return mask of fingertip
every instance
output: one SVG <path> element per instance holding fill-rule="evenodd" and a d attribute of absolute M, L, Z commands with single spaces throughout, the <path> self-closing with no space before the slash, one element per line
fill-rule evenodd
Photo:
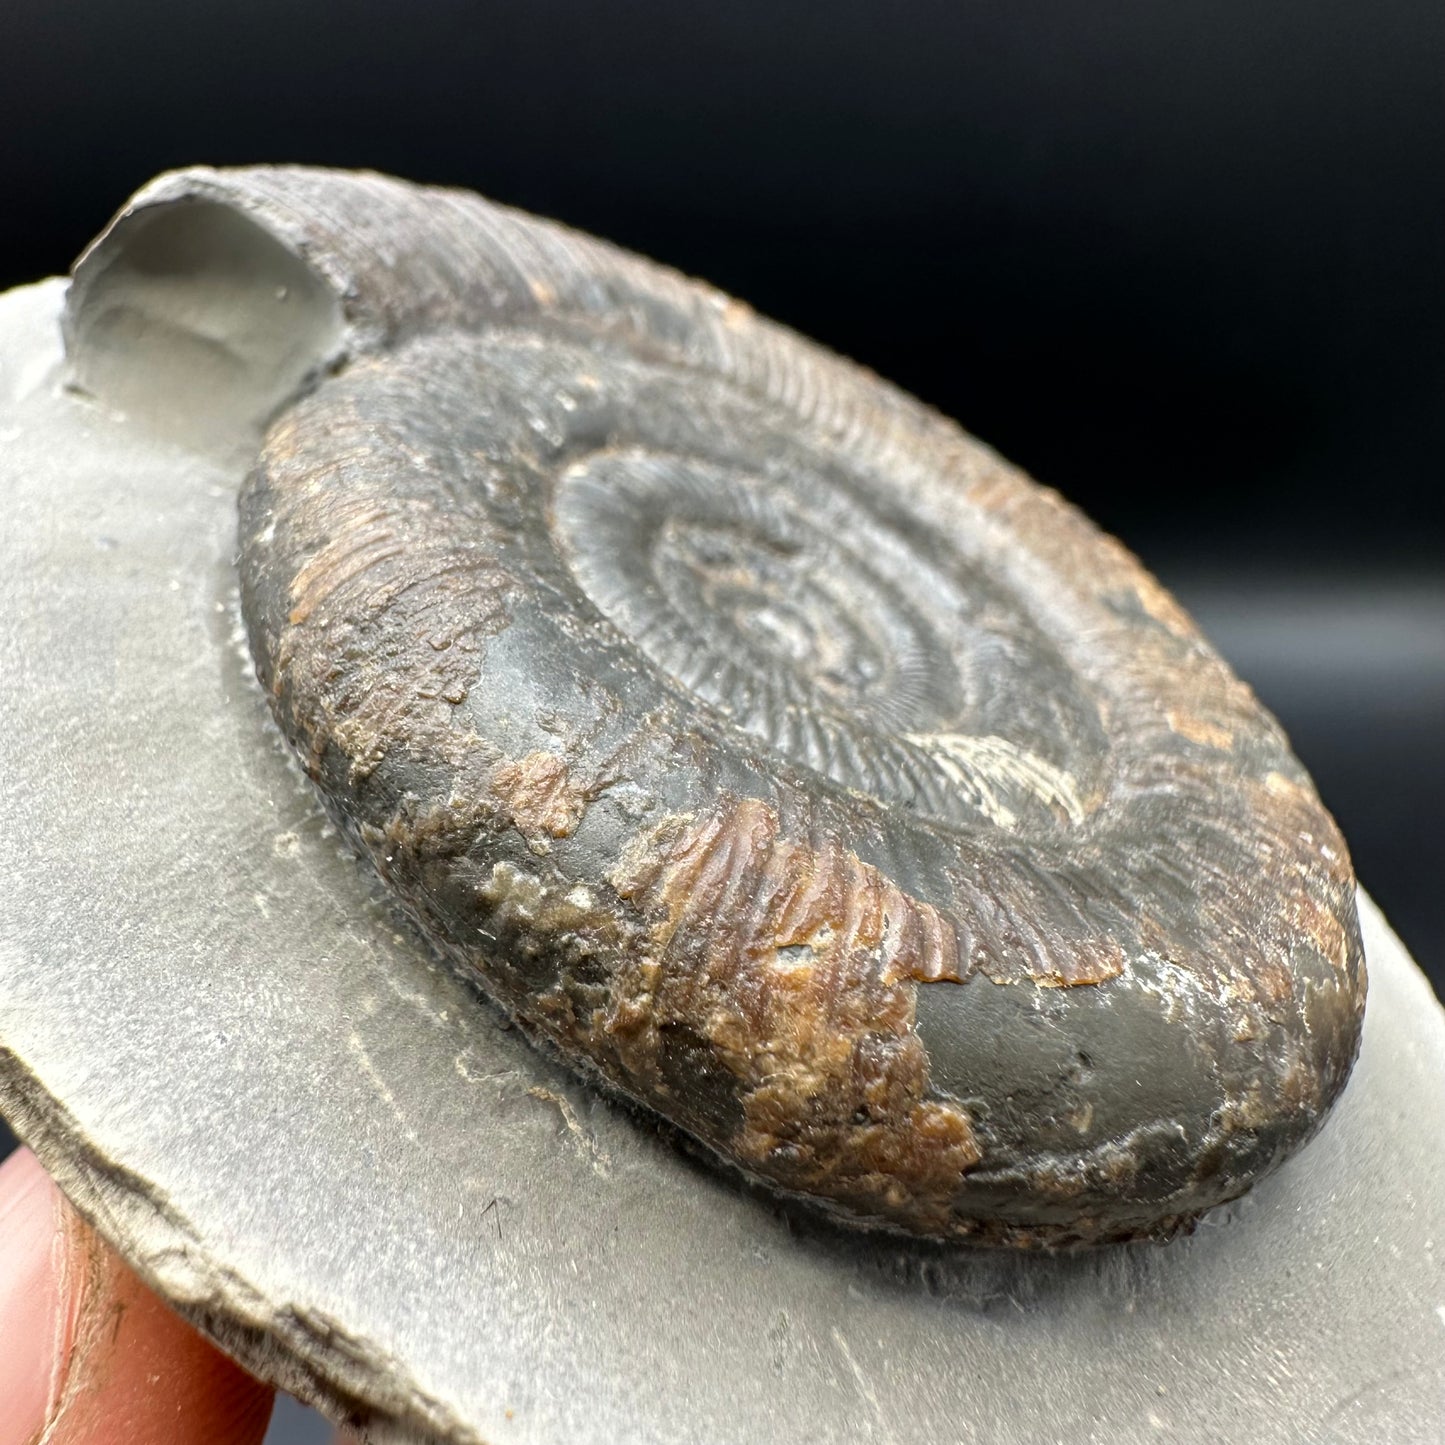
<path fill-rule="evenodd" d="M 0 1403 L 14 1384 L 18 1405 L 0 1404 L 0 1445 L 29 1445 L 43 1435 L 46 1445 L 176 1445 L 197 1440 L 226 1445 L 260 1445 L 270 1416 L 274 1392 L 244 1371 L 159 1300 L 62 1198 L 32 1156 L 24 1151 L 0 1168 L 0 1362 Z"/>
<path fill-rule="evenodd" d="M 54 1409 L 62 1389 L 62 1362 L 67 1353 L 68 1314 L 58 1274 L 62 1261 L 56 1258 L 57 1233 L 60 1220 L 58 1194 L 30 1150 L 16 1150 L 0 1167 L 0 1445 L 23 1445 L 37 1438 Z"/>

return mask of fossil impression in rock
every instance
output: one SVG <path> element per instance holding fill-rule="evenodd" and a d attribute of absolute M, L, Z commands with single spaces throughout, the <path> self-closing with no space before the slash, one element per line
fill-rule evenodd
<path fill-rule="evenodd" d="M 72 349 L 123 397 L 128 367 L 167 367 L 214 412 L 268 423 L 240 508 L 241 598 L 257 669 L 278 720 L 335 817 L 423 932 L 528 1030 L 595 1081 L 662 1116 L 749 1176 L 861 1224 L 1025 1246 L 1165 1236 L 1246 1189 L 1313 1133 L 1345 1083 L 1357 1046 L 1366 985 L 1347 850 L 1277 726 L 1139 563 L 1074 510 L 918 402 L 704 286 L 570 230 L 461 194 L 366 175 L 265 168 L 174 173 L 142 191 L 77 267 L 69 309 Z"/>

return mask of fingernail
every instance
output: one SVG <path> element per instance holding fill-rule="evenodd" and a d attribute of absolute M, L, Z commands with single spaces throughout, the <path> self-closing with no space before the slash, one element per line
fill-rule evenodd
<path fill-rule="evenodd" d="M 59 1194 L 30 1151 L 18 1150 L 0 1166 L 0 1445 L 28 1445 L 42 1434 L 58 1403 L 69 1342 L 69 1322 L 63 1296 L 66 1241 Z"/>

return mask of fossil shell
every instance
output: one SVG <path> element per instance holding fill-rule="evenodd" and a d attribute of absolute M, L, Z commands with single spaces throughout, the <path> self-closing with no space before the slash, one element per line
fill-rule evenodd
<path fill-rule="evenodd" d="M 1166 1235 L 1246 1188 L 1313 1133 L 1343 1086 L 1356 1051 L 1366 983 L 1347 851 L 1280 730 L 1139 563 L 1070 507 L 914 400 L 708 288 L 587 237 L 465 194 L 336 172 L 261 169 L 181 172 L 144 191 L 123 219 L 130 247 L 104 242 L 77 269 L 70 324 L 119 325 L 129 305 L 170 306 L 195 358 L 205 312 L 189 302 L 188 236 L 219 231 L 225 283 L 259 298 L 244 407 L 276 413 L 241 501 L 240 570 L 251 649 L 278 720 L 340 823 L 423 931 L 530 1031 L 592 1077 L 678 1126 L 750 1176 L 863 1223 L 1026 1246 Z"/>

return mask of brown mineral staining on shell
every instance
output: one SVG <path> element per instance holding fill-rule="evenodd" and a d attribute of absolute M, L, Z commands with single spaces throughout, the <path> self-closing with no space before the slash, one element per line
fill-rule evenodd
<path fill-rule="evenodd" d="M 1118 977 L 1124 972 L 1126 963 L 1122 947 L 1114 942 L 1061 950 L 1056 953 L 1023 952 L 1021 963 L 1016 957 L 1002 963 L 981 960 L 978 971 L 998 984 L 1017 982 L 1021 974 L 1034 984 L 1048 988 L 1068 988 L 1101 984 Z"/>
<path fill-rule="evenodd" d="M 346 335 L 330 372 L 275 416 L 241 504 L 241 595 L 253 653 L 279 722 L 338 819 L 432 941 L 582 1072 L 692 1134 L 728 1164 L 858 1224 L 1031 1247 L 1168 1235 L 1246 1189 L 1311 1137 L 1344 1085 L 1358 1044 L 1365 980 L 1347 851 L 1276 725 L 1140 563 L 1069 506 L 910 398 L 710 290 L 592 239 L 469 196 L 302 169 L 173 176 L 140 203 L 231 205 L 290 248 L 335 295 Z"/>
<path fill-rule="evenodd" d="M 778 950 L 803 949 L 813 964 L 835 959 L 853 987 L 891 986 L 902 980 L 963 982 L 969 971 L 960 962 L 953 926 L 931 906 L 905 895 L 893 882 L 830 839 L 818 851 L 780 838 L 777 814 L 758 799 L 729 800 L 723 811 L 693 827 L 664 824 L 644 846 L 646 861 L 625 860 L 613 877 L 619 896 L 663 908 L 665 917 L 656 940 L 665 949 L 679 933 L 711 954 L 721 951 L 739 957 L 770 957 L 785 975 L 797 974 L 796 962 L 778 965 Z"/>
<path fill-rule="evenodd" d="M 1233 746 L 1233 735 L 1226 729 L 1210 722 L 1181 712 L 1171 710 L 1166 713 L 1166 719 L 1170 728 L 1177 734 L 1203 746 L 1226 750 Z"/>
<path fill-rule="evenodd" d="M 650 948 L 625 984 L 605 1027 L 633 1076 L 655 1072 L 669 1029 L 688 1029 L 736 1079 L 742 1120 L 727 1146 L 740 1163 L 784 1186 L 843 1199 L 863 1210 L 935 1229 L 946 1223 L 948 1197 L 981 1156 L 968 1114 L 958 1104 L 929 1097 L 927 1056 L 913 1029 L 917 982 L 961 981 L 954 931 L 935 909 L 914 899 L 834 842 L 817 851 L 779 837 L 778 815 L 758 800 L 744 798 L 700 824 L 666 823 L 625 858 L 613 881 L 619 896 L 640 906 L 650 923 Z"/>
<path fill-rule="evenodd" d="M 323 440 L 331 459 L 318 473 L 308 467 L 317 441 L 301 419 L 286 418 L 271 432 L 262 463 L 275 478 L 306 475 L 287 508 L 271 518 L 272 534 L 255 542 L 258 549 L 269 545 L 279 527 L 288 534 L 299 562 L 287 585 L 288 611 L 274 651 L 271 676 L 295 680 L 287 695 L 325 700 L 322 712 L 296 716 L 293 725 L 307 737 L 314 756 L 331 743 L 346 755 L 353 777 L 366 775 L 398 740 L 430 736 L 439 748 L 449 749 L 453 715 L 475 677 L 479 640 L 496 631 L 505 618 L 505 583 L 481 559 L 476 545 L 452 539 L 447 519 L 430 499 L 381 497 L 350 485 L 376 447 L 365 419 L 347 415 L 327 420 Z M 379 644 L 380 621 L 404 608 L 408 625 Z M 338 658 L 358 659 L 340 688 Z"/>
<path fill-rule="evenodd" d="M 565 762 L 555 753 L 538 750 L 517 761 L 499 764 L 492 773 L 490 789 L 520 832 L 532 840 L 564 838 L 574 831 L 586 806 L 586 798 L 572 780 Z"/>

